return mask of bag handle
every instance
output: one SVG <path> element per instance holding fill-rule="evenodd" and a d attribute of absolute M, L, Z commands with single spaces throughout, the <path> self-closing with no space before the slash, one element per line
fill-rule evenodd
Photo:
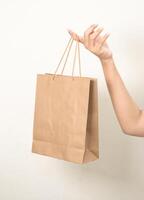
<path fill-rule="evenodd" d="M 61 72 L 61 75 L 63 75 L 64 70 L 69 56 L 73 42 L 74 42 L 74 39 L 71 37 L 69 40 L 67 45 L 61 58 L 55 71 L 53 77 L 53 81 L 55 77 L 57 72 L 64 57 L 66 53 L 67 52 L 66 58 Z M 74 71 L 76 59 L 77 51 L 78 53 L 79 69 L 79 73 L 81 78 L 81 69 L 80 54 L 80 50 L 79 43 L 80 42 L 76 41 L 75 52 L 73 61 L 72 76 L 74 79 Z M 68 50 L 68 52 L 66 51 Z"/>

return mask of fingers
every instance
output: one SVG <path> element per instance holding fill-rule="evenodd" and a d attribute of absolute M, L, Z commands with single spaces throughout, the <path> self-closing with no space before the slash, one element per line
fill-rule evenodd
<path fill-rule="evenodd" d="M 92 34 L 94 30 L 98 25 L 94 24 L 92 25 L 87 29 L 86 30 L 84 33 L 84 38 L 85 46 L 89 46 L 87 45 L 91 43 L 90 37 L 90 34 Z"/>
<path fill-rule="evenodd" d="M 104 29 L 102 27 L 98 27 L 98 25 L 96 24 L 91 25 L 84 33 L 84 36 L 80 36 L 78 35 L 74 32 L 69 29 L 68 30 L 69 33 L 73 39 L 77 41 L 82 43 L 87 48 L 91 48 L 97 46 L 102 47 L 105 42 L 109 36 L 110 34 L 107 33 L 103 36 L 101 36 L 101 32 L 102 33 Z"/>
<path fill-rule="evenodd" d="M 97 47 L 101 48 L 103 46 L 110 34 L 108 33 L 107 33 L 102 36 L 101 33 L 102 33 L 104 29 L 101 27 L 97 27 L 94 31 L 90 36 L 91 40 L 93 43 L 93 47 L 97 46 Z"/>
<path fill-rule="evenodd" d="M 96 37 L 98 37 L 104 29 L 101 27 L 99 27 L 95 30 L 94 31 L 90 36 L 90 38 L 93 39 L 91 40 L 96 39 Z"/>
<path fill-rule="evenodd" d="M 68 30 L 69 33 L 73 39 L 78 41 L 79 39 L 78 40 L 78 35 L 74 32 L 70 30 Z"/>
<path fill-rule="evenodd" d="M 110 35 L 111 34 L 107 33 L 102 37 L 100 38 L 99 43 L 99 47 L 101 48 L 104 44 Z"/>
<path fill-rule="evenodd" d="M 69 29 L 68 30 L 68 31 L 72 38 L 77 41 L 83 43 L 84 41 L 83 37 L 78 35 L 74 32 Z"/>

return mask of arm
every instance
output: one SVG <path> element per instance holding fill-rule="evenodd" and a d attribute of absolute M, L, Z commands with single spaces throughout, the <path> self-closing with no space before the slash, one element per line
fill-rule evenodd
<path fill-rule="evenodd" d="M 129 135 L 140 136 L 144 136 L 144 111 L 141 110 L 137 105 L 129 94 L 117 70 L 113 59 L 112 54 L 106 42 L 107 38 L 108 38 L 109 34 L 106 34 L 103 36 L 100 35 L 103 30 L 102 28 L 98 27 L 98 25 L 92 25 L 92 26 L 88 28 L 85 32 L 83 37 L 79 36 L 75 33 L 71 31 L 69 31 L 69 32 L 74 39 L 82 43 L 83 43 L 86 48 L 97 56 L 98 56 L 101 62 L 106 82 L 107 86 L 112 102 L 113 107 L 120 125 L 123 132 Z"/>
<path fill-rule="evenodd" d="M 114 63 L 113 59 L 109 59 L 111 60 L 105 60 L 107 61 L 101 60 L 101 61 L 104 74 L 108 89 L 112 102 L 115 112 L 121 127 L 124 133 L 131 135 L 140 136 L 144 136 L 144 112 L 141 110 L 139 108 L 136 104 L 132 98 L 129 94 L 118 72 Z"/>

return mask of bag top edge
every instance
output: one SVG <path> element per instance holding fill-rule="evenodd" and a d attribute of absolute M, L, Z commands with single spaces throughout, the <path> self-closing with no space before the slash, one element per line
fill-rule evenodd
<path fill-rule="evenodd" d="M 81 76 L 73 76 L 74 78 L 83 79 L 97 80 L 97 78 L 84 76 L 79 77 Z M 51 73 L 38 73 L 37 76 L 38 76 L 41 75 L 39 76 L 48 75 L 55 75 Z M 59 77 L 61 76 L 66 77 L 72 77 L 72 75 L 65 75 L 57 74 L 54 76 Z"/>

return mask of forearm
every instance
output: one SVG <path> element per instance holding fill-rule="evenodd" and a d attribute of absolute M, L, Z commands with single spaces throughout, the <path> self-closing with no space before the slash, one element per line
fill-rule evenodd
<path fill-rule="evenodd" d="M 93 24 L 95 25 L 91 25 L 84 33 L 84 36 L 78 36 L 75 32 L 69 31 L 69 32 L 73 38 L 74 39 L 83 44 L 90 52 L 94 53 L 94 55 L 98 56 L 101 61 L 107 85 L 112 102 L 116 115 L 123 131 L 128 134 L 133 135 L 140 136 L 144 136 L 144 109 L 142 112 L 129 94 L 117 70 L 113 60 L 112 57 L 112 53 L 106 41 L 109 36 L 108 32 L 107 34 L 101 35 L 103 28 L 99 27 L 100 26 Z"/>
<path fill-rule="evenodd" d="M 114 63 L 113 59 L 112 58 L 110 59 L 105 61 L 101 61 L 102 66 L 107 86 L 112 102 L 115 112 L 121 127 L 124 132 L 128 134 L 135 135 L 135 134 L 137 131 L 137 125 L 140 119 L 141 111 L 132 98 L 129 94 L 118 72 Z"/>

